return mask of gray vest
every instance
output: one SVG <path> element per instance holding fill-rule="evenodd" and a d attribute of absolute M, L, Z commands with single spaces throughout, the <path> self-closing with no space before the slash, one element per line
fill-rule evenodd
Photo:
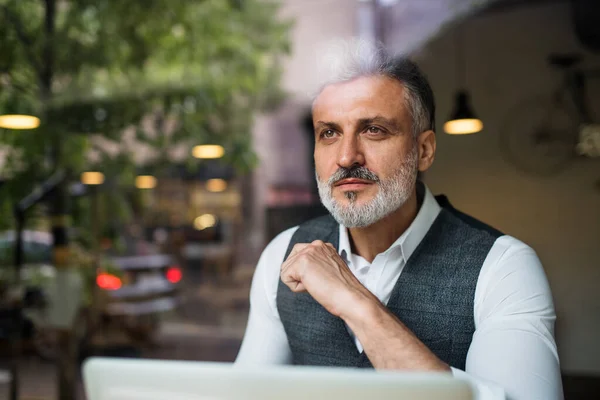
<path fill-rule="evenodd" d="M 475 328 L 473 312 L 475 290 L 480 270 L 487 255 L 500 233 L 457 211 L 449 205 L 442 210 L 424 238 L 409 259 L 393 290 L 386 307 L 395 315 L 439 358 L 451 366 L 464 370 L 467 354 Z M 307 293 L 294 293 L 280 280 L 277 295 L 277 307 L 292 351 L 294 364 L 307 365 L 373 368 L 365 353 L 359 353 L 342 320 L 329 313 Z M 339 224 L 328 214 L 302 224 L 294 234 L 287 249 L 286 260 L 295 243 L 309 243 L 317 239 L 330 243 L 339 249 Z"/>

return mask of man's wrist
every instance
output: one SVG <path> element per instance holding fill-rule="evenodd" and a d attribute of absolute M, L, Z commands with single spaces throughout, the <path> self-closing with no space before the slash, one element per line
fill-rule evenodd
<path fill-rule="evenodd" d="M 358 292 L 354 293 L 350 296 L 350 300 L 346 303 L 346 307 L 343 308 L 340 313 L 340 317 L 346 322 L 353 331 L 355 331 L 364 325 L 372 325 L 374 319 L 377 312 L 381 309 L 382 305 L 380 301 L 373 295 L 367 291 L 367 293 Z"/>

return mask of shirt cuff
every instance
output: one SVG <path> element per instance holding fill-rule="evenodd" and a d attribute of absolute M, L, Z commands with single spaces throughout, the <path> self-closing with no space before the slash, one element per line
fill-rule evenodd
<path fill-rule="evenodd" d="M 456 378 L 465 381 L 470 384 L 473 391 L 473 400 L 506 400 L 505 391 L 497 385 L 475 377 L 464 371 L 451 367 L 452 374 Z"/>

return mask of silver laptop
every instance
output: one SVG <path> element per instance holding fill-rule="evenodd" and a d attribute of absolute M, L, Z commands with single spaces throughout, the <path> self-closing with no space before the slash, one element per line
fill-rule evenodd
<path fill-rule="evenodd" d="M 449 374 L 380 372 L 346 368 L 298 367 L 286 366 L 249 368 L 222 363 L 107 358 L 90 358 L 83 365 L 83 374 L 87 400 L 262 400 L 280 399 L 293 400 L 307 399 L 311 400 L 332 399 L 355 400 L 375 399 L 454 400 L 472 400 L 472 390 L 468 383 L 454 378 Z"/>

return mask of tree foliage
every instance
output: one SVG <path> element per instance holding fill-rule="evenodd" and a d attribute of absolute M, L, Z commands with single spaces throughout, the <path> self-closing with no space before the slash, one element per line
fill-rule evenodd
<path fill-rule="evenodd" d="M 0 188 L 0 225 L 5 224 L 13 201 L 33 189 L 34 185 L 59 166 L 77 174 L 86 170 L 101 170 L 119 185 L 131 186 L 137 170 L 141 167 L 148 171 L 176 163 L 198 164 L 191 158 L 190 149 L 196 144 L 220 144 L 226 148 L 225 161 L 242 171 L 247 171 L 257 162 L 251 147 L 250 129 L 255 112 L 276 105 L 282 96 L 279 86 L 282 58 L 289 50 L 288 30 L 291 23 L 278 19 L 278 4 L 267 0 L 0 0 L 0 114 L 15 110 L 32 110 L 42 118 L 40 129 L 28 131 L 0 130 L 0 178 L 6 181 Z"/>

